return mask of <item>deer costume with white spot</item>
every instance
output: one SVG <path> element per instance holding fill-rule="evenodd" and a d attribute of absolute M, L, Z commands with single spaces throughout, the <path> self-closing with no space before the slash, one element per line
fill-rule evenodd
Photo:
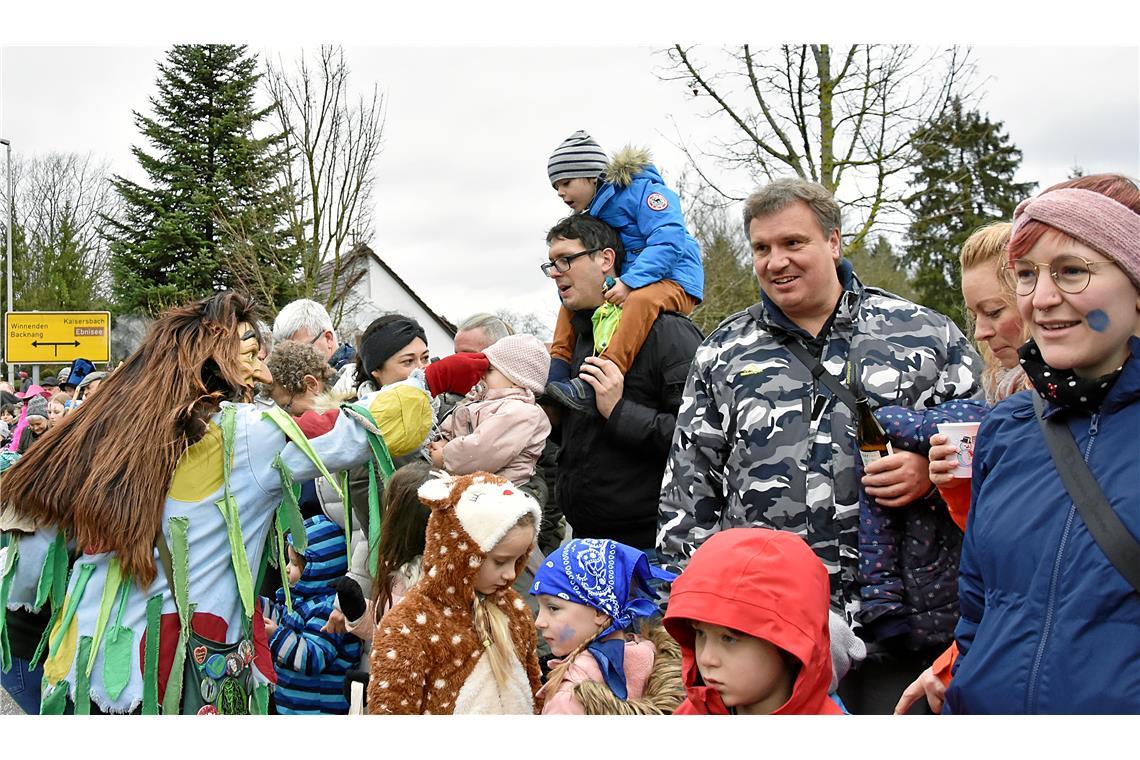
<path fill-rule="evenodd" d="M 485 472 L 454 478 L 446 476 L 428 481 L 418 490 L 421 501 L 432 510 L 428 523 L 421 580 L 383 618 L 374 637 L 368 700 L 370 714 L 512 714 L 537 712 L 534 695 L 540 687 L 540 671 L 535 647 L 536 635 L 533 617 L 523 600 L 510 586 L 485 597 L 475 591 L 476 577 L 485 558 L 520 521 L 538 527 L 542 512 L 534 499 L 503 478 Z M 503 614 L 510 639 L 506 666 L 496 678 L 491 638 L 477 631 L 476 604 L 493 607 Z M 524 552 L 515 564 L 516 573 L 522 570 L 529 552 Z"/>

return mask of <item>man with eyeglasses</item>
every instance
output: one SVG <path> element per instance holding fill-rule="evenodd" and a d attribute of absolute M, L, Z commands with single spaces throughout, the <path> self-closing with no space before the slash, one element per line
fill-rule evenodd
<path fill-rule="evenodd" d="M 594 390 L 596 414 L 553 405 L 547 407 L 554 418 L 552 436 L 561 446 L 554 494 L 576 538 L 608 538 L 642 549 L 653 559 L 660 485 L 689 365 L 702 336 L 686 315 L 664 311 L 653 324 L 648 337 L 624 376 L 614 363 L 595 354 L 593 315 L 604 302 L 603 290 L 607 277 L 617 277 L 621 259 L 621 241 L 614 229 L 588 214 L 575 214 L 560 221 L 547 233 L 548 261 L 540 267 L 552 279 L 563 305 L 571 312 L 576 335 L 571 361 L 571 373 L 580 376 Z"/>

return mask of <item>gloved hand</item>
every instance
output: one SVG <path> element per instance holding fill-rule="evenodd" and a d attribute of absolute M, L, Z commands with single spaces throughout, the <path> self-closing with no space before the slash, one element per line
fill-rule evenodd
<path fill-rule="evenodd" d="M 483 353 L 457 353 L 429 364 L 424 370 L 430 392 L 433 397 L 445 392 L 450 392 L 464 397 L 485 374 L 489 366 L 489 362 Z"/>
<path fill-rule="evenodd" d="M 829 610 L 829 616 L 830 650 L 832 662 L 832 677 L 829 693 L 835 692 L 840 680 L 844 677 L 854 664 L 862 661 L 866 656 L 867 652 L 865 643 L 857 636 L 844 618 L 833 610 Z"/>
<path fill-rule="evenodd" d="M 348 621 L 356 621 L 365 613 L 366 606 L 361 587 L 357 582 L 347 576 L 343 576 L 334 582 L 340 609 Z"/>

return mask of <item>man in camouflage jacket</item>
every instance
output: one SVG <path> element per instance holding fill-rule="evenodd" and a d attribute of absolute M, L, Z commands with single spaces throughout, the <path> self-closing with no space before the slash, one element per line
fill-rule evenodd
<path fill-rule="evenodd" d="M 799 341 L 841 382 L 853 377 L 874 408 L 888 403 L 923 409 L 951 399 L 980 397 L 979 374 L 982 363 L 958 328 L 945 316 L 860 282 L 840 253 L 839 208 L 822 185 L 798 180 L 780 180 L 754 193 L 746 202 L 745 221 L 761 291 L 761 302 L 725 320 L 698 348 L 685 388 L 663 482 L 659 518 L 658 551 L 663 564 L 678 572 L 698 546 L 717 530 L 745 525 L 793 531 L 806 539 L 829 571 L 833 609 L 844 611 L 847 623 L 855 623 L 861 599 L 857 582 L 859 485 L 883 507 L 903 507 L 931 491 L 925 457 L 902 451 L 869 465 L 861 484 L 857 476 L 854 414 L 785 347 L 788 341 Z M 890 706 L 909 682 L 903 674 Z"/>

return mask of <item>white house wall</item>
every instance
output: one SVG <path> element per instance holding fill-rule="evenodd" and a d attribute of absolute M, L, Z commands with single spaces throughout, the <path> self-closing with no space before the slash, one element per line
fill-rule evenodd
<path fill-rule="evenodd" d="M 430 355 L 441 357 L 454 353 L 453 339 L 450 334 L 439 325 L 431 314 L 426 310 L 373 259 L 368 257 L 368 275 L 359 281 L 346 300 L 346 310 L 341 326 L 342 339 L 353 341 L 374 319 L 382 314 L 394 311 L 415 318 L 424 329 L 427 336 Z"/>

